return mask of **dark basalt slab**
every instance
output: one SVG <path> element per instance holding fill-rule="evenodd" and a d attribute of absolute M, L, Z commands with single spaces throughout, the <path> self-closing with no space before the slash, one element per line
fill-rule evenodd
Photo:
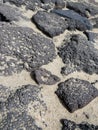
<path fill-rule="evenodd" d="M 62 119 L 61 121 L 62 125 L 63 125 L 62 130 L 77 130 L 75 129 L 80 130 L 98 130 L 98 126 L 92 125 L 94 124 L 90 124 L 86 122 L 85 122 L 78 124 L 77 124 L 74 122 L 66 119 Z"/>
<path fill-rule="evenodd" d="M 85 106 L 95 98 L 98 96 L 98 90 L 91 84 L 87 81 L 73 78 L 71 78 L 67 80 L 66 81 L 59 84 L 58 86 L 59 86 L 56 92 L 56 93 L 60 100 L 68 110 L 68 111 L 73 112 L 79 109 L 84 107 Z"/>
<path fill-rule="evenodd" d="M 72 10 L 66 10 L 56 9 L 58 10 L 55 9 L 53 10 L 52 11 L 52 12 L 57 14 L 62 17 L 64 17 L 66 21 L 68 21 L 69 26 L 68 27 L 69 30 L 73 30 L 77 29 L 81 31 L 90 30 L 93 28 L 93 27 L 87 18 L 84 17 L 80 15 Z"/>
<path fill-rule="evenodd" d="M 39 0 L 3 0 L 4 3 L 9 2 L 11 4 L 13 4 L 19 7 L 23 5 L 26 6 L 27 9 L 35 10 L 36 8 L 41 6 L 41 1 Z"/>
<path fill-rule="evenodd" d="M 93 74 L 94 73 L 98 74 L 98 49 L 94 48 L 94 45 L 89 42 L 86 38 L 81 35 L 71 35 L 70 40 L 68 41 L 64 41 L 64 44 L 60 47 L 58 48 L 59 52 L 58 53 L 59 55 L 62 59 L 65 65 L 62 70 L 65 70 L 61 73 L 65 74 L 63 73 L 67 74 L 65 75 L 69 74 L 69 71 L 67 70 L 71 69 L 70 72 L 74 70 L 81 71 L 81 70 L 89 74 Z"/>
<path fill-rule="evenodd" d="M 68 28 L 68 24 L 67 21 L 66 21 L 62 18 L 55 14 L 43 11 L 38 11 L 37 14 L 36 14 L 33 16 L 32 21 L 34 21 L 34 22 L 41 31 L 47 35 L 51 37 L 57 36 L 58 35 L 62 33 Z"/>
<path fill-rule="evenodd" d="M 2 30 L 0 33 L 0 75 L 12 75 L 13 73 L 17 73 L 23 71 L 21 70 L 26 69 L 29 71 L 33 69 L 34 71 L 34 69 L 39 67 L 50 62 L 51 61 L 55 58 L 55 46 L 51 40 L 47 38 L 46 38 L 38 33 L 35 32 L 31 29 L 26 27 L 22 27 L 7 25 L 4 24 L 3 26 L 1 23 L 0 30 Z"/>
<path fill-rule="evenodd" d="M 9 6 L 10 5 L 2 4 L 0 2 L 0 22 L 5 22 L 18 21 L 23 18 L 23 19 L 27 20 L 27 18 L 21 14 L 23 13 L 17 9 L 17 8 Z"/>
<path fill-rule="evenodd" d="M 60 81 L 60 78 L 58 76 L 54 75 L 49 71 L 45 70 L 47 69 L 40 68 L 38 69 L 33 72 L 32 71 L 32 76 L 38 84 L 42 84 L 51 85 L 55 84 Z"/>
<path fill-rule="evenodd" d="M 75 11 L 83 16 L 89 17 L 89 15 L 95 16 L 94 15 L 98 14 L 98 6 L 95 6 L 89 3 L 85 2 L 79 2 L 81 3 L 77 2 L 67 2 L 67 6 L 66 4 L 67 8 L 71 9 Z"/>
<path fill-rule="evenodd" d="M 38 127 L 35 123 L 35 120 L 31 116 L 27 114 L 27 110 L 29 103 L 34 102 L 32 103 L 36 102 L 37 107 L 38 105 L 46 109 L 46 105 L 45 105 L 43 100 L 41 98 L 40 90 L 42 90 L 38 87 L 33 85 L 23 85 L 23 86 L 16 90 L 15 92 L 10 94 L 6 101 L 2 102 L 0 102 L 0 113 L 2 118 L 0 120 L 0 130 L 11 130 L 15 129 L 18 130 L 23 129 L 30 130 L 28 129 L 33 130 L 42 130 L 42 129 Z M 34 109 L 36 112 L 36 107 Z"/>

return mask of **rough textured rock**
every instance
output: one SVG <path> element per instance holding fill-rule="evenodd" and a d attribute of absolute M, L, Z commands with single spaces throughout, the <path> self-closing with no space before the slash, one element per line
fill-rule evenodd
<path fill-rule="evenodd" d="M 62 119 L 61 121 L 62 125 L 63 125 L 62 130 L 77 130 L 75 129 L 80 130 L 98 130 L 98 126 L 92 125 L 94 124 L 90 124 L 86 122 L 85 122 L 78 124 L 77 124 L 74 122 L 66 119 Z"/>
<path fill-rule="evenodd" d="M 95 40 L 98 40 L 98 33 L 96 33 L 87 31 L 83 33 L 87 36 L 87 37 L 89 41 L 91 41 L 95 42 Z"/>
<path fill-rule="evenodd" d="M 6 100 L 7 100 L 7 99 L 9 96 L 11 91 L 6 87 L 2 85 L 0 85 L 0 102 L 2 102 Z"/>
<path fill-rule="evenodd" d="M 93 15 L 91 16 L 98 14 L 98 7 L 93 5 L 86 2 L 79 2 L 81 3 L 77 2 L 67 2 L 67 5 L 66 6 L 70 9 L 74 10 L 79 13 L 83 16 L 89 17 L 89 15 Z"/>
<path fill-rule="evenodd" d="M 55 4 L 55 8 L 64 8 L 65 6 L 65 2 L 62 0 L 41 0 L 44 4 L 48 4 L 52 3 Z"/>
<path fill-rule="evenodd" d="M 42 130 L 42 129 L 36 126 L 35 121 L 29 114 L 28 116 L 27 109 L 30 102 L 36 102 L 37 107 L 38 105 L 44 107 L 46 107 L 42 99 L 41 100 L 40 88 L 36 87 L 38 86 L 28 85 L 23 85 L 23 86 L 16 90 L 15 93 L 11 93 L 7 99 L 6 101 L 2 102 L 0 102 L 0 110 L 2 119 L 1 117 L 0 122 L 0 129 L 3 130 L 8 130 L 6 129 L 11 130 L 15 129 L 18 130 L 23 129 L 30 130 L 28 129 L 33 130 Z M 34 109 L 36 110 L 35 107 Z"/>
<path fill-rule="evenodd" d="M 66 21 L 58 16 L 58 15 L 55 14 L 42 11 L 38 11 L 40 12 L 36 12 L 38 13 L 34 15 L 32 19 L 40 30 L 43 31 L 43 32 L 51 37 L 57 36 L 58 35 L 64 32 L 65 30 L 66 28 L 67 30 L 68 25 L 67 21 Z"/>
<path fill-rule="evenodd" d="M 94 45 L 89 42 L 86 38 L 81 35 L 77 34 L 79 35 L 72 35 L 69 41 L 64 41 L 64 45 L 62 45 L 59 49 L 58 47 L 59 52 L 58 53 L 59 55 L 62 59 L 65 64 L 65 68 L 63 68 L 64 72 L 65 70 L 65 74 L 67 74 L 66 72 L 67 72 L 70 66 L 70 69 L 71 67 L 73 72 L 73 68 L 76 70 L 81 71 L 81 70 L 87 73 L 91 74 L 95 73 L 98 74 L 98 51 L 95 47 L 94 49 Z M 68 73 L 69 75 L 69 72 Z"/>
<path fill-rule="evenodd" d="M 96 18 L 92 18 L 91 21 L 93 25 L 94 28 L 98 28 L 98 17 L 94 17 Z"/>
<path fill-rule="evenodd" d="M 7 2 L 8 2 L 15 5 L 19 7 L 23 5 L 26 6 L 27 9 L 35 10 L 36 8 L 41 6 L 41 1 L 39 0 L 3 0 L 5 4 Z"/>
<path fill-rule="evenodd" d="M 36 70 L 32 73 L 32 75 L 37 83 L 40 84 L 52 85 L 55 84 L 60 81 L 60 78 L 55 75 L 54 75 L 49 71 L 45 70 L 47 69 L 40 68 Z"/>
<path fill-rule="evenodd" d="M 57 95 L 66 108 L 71 112 L 77 111 L 76 110 L 84 107 L 85 106 L 95 98 L 98 96 L 98 90 L 91 84 L 87 81 L 78 79 L 71 78 L 67 80 L 66 81 L 59 84 L 58 86 L 59 86 L 56 92 Z"/>
<path fill-rule="evenodd" d="M 26 20 L 27 18 L 26 17 L 22 15 L 22 12 L 18 10 L 19 9 L 13 7 L 12 9 L 12 7 L 5 4 L 0 4 L 0 21 L 4 22 L 3 21 L 5 22 L 18 21 L 22 18 Z"/>
<path fill-rule="evenodd" d="M 62 17 L 64 17 L 66 21 L 68 21 L 69 26 L 68 27 L 69 30 L 73 30 L 77 29 L 81 31 L 90 30 L 93 28 L 93 27 L 87 18 L 86 18 L 71 10 L 64 10 L 56 9 L 58 10 L 55 9 L 53 10 L 52 11 L 52 12 L 57 14 L 61 16 Z"/>
<path fill-rule="evenodd" d="M 40 66 L 48 63 L 53 60 L 54 57 L 55 59 L 55 47 L 52 41 L 52 40 L 49 39 L 44 37 L 38 33 L 34 32 L 32 29 L 25 27 L 20 27 L 8 25 L 2 25 L 1 23 L 0 29 L 2 30 L 0 33 L 0 69 L 0 75 L 11 75 L 11 74 L 16 72 L 20 72 L 24 69 L 28 69 L 29 71 Z"/>

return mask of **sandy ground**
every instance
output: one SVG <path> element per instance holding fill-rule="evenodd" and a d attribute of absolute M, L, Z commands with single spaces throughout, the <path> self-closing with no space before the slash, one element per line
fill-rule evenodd
<path fill-rule="evenodd" d="M 41 115 L 39 115 L 39 112 L 43 110 L 40 108 L 39 108 L 40 110 L 36 112 L 33 111 L 32 105 L 29 106 L 31 109 L 28 108 L 28 113 L 34 117 L 35 117 L 36 121 L 37 124 L 45 130 L 60 130 L 61 128 L 60 118 L 61 119 L 65 118 L 76 122 L 77 123 L 83 122 L 84 121 L 88 122 L 92 124 L 98 125 L 98 98 L 97 98 L 83 108 L 73 113 L 69 113 L 63 106 L 60 102 L 58 98 L 55 93 L 56 90 L 58 86 L 57 85 L 50 85 L 52 86 L 45 85 L 41 85 L 42 89 L 43 98 L 47 106 L 47 111 Z M 45 68 L 50 71 L 54 74 L 60 77 L 61 81 L 65 81 L 67 79 L 71 77 L 78 78 L 82 79 L 87 80 L 90 82 L 95 82 L 93 81 L 98 80 L 98 75 L 94 74 L 93 75 L 89 75 L 83 72 L 75 72 L 67 76 L 62 76 L 60 73 L 61 67 L 65 66 L 64 65 L 61 59 L 60 59 L 58 55 L 51 64 L 50 62 L 48 65 L 44 65 L 43 68 Z M 37 85 L 34 81 L 30 76 L 30 73 L 25 70 L 18 74 L 15 74 L 12 76 L 5 77 L 1 76 L 0 79 L 0 84 L 4 85 L 8 87 L 12 90 L 14 90 L 18 88 L 19 86 L 28 84 Z M 33 23 L 26 21 L 19 20 L 21 21 L 16 24 L 19 24 L 21 26 L 25 26 L 29 27 L 43 35 L 41 31 L 39 31 Z M 54 38 L 53 39 L 54 42 L 56 47 L 57 47 L 62 44 L 62 40 L 63 40 L 65 36 L 68 31 L 66 31 L 62 34 Z M 23 6 L 21 9 L 24 13 L 24 15 L 28 17 L 29 18 L 34 14 L 37 12 L 28 11 L 27 13 L 24 8 Z M 98 84 L 96 82 L 96 88 L 98 88 Z M 98 30 L 93 30 L 96 32 L 98 32 Z M 96 40 L 96 46 L 98 44 Z M 72 32 L 75 33 L 80 33 L 78 32 Z"/>

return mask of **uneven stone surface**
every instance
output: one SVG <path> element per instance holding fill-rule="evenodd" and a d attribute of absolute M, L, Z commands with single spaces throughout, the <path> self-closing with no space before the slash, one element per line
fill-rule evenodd
<path fill-rule="evenodd" d="M 94 17 L 96 18 L 92 18 L 91 21 L 93 23 L 93 27 L 96 28 L 98 28 L 98 17 Z"/>
<path fill-rule="evenodd" d="M 2 30 L 0 33 L 0 69 L 0 75 L 11 75 L 11 74 L 16 72 L 20 72 L 24 69 L 26 69 L 30 70 L 30 68 L 34 68 L 33 69 L 45 64 L 50 63 L 48 62 L 52 61 L 55 56 L 55 47 L 52 41 L 47 38 L 44 37 L 39 34 L 34 32 L 32 29 L 25 27 L 16 27 L 8 25 L 4 25 L 0 27 L 1 31 Z"/>
<path fill-rule="evenodd" d="M 98 90 L 91 84 L 87 81 L 78 79 L 71 78 L 67 80 L 66 81 L 59 84 L 58 86 L 59 86 L 56 92 L 57 95 L 66 108 L 71 112 L 77 111 L 76 110 L 84 107 L 85 106 L 95 98 L 98 96 Z"/>
<path fill-rule="evenodd" d="M 12 7 L 5 4 L 0 4 L 0 21 L 4 22 L 3 21 L 5 22 L 18 21 L 23 18 L 24 19 L 26 20 L 27 19 L 24 15 L 23 17 L 21 10 L 20 12 L 17 8 L 12 8 Z"/>
<path fill-rule="evenodd" d="M 0 110 L 2 118 L 0 120 L 0 129 L 5 130 L 9 130 L 14 129 L 18 130 L 22 129 L 33 130 L 42 130 L 41 128 L 37 127 L 33 118 L 29 115 L 28 116 L 27 109 L 27 108 L 30 102 L 40 102 L 38 103 L 44 107 L 44 103 L 43 102 L 40 98 L 40 93 L 39 95 L 40 90 L 41 89 L 36 86 L 30 85 L 25 85 L 21 87 L 22 88 L 17 89 L 15 93 L 10 94 L 8 98 L 5 102 L 0 102 Z"/>
<path fill-rule="evenodd" d="M 77 13 L 71 10 L 65 10 L 55 9 L 53 10 L 52 11 L 52 12 L 57 14 L 61 16 L 62 17 L 64 17 L 67 22 L 68 20 L 68 26 L 69 24 L 68 28 L 69 30 L 73 30 L 77 29 L 81 31 L 90 30 L 92 29 L 92 25 L 91 24 L 87 18 L 83 17 Z"/>
<path fill-rule="evenodd" d="M 81 70 L 89 74 L 93 74 L 94 73 L 98 74 L 98 50 L 94 48 L 94 45 L 87 41 L 86 38 L 81 35 L 72 35 L 69 41 L 65 41 L 63 45 L 59 48 L 58 47 L 59 52 L 60 53 L 58 53 L 60 57 L 61 57 L 65 65 L 65 68 L 62 69 L 64 70 L 66 75 L 70 73 L 68 72 L 67 74 L 68 69 L 72 67 L 72 72 L 74 67 L 75 71 L 76 70 L 80 71 Z M 63 73 L 64 75 L 64 72 Z"/>
<path fill-rule="evenodd" d="M 45 69 L 41 68 L 40 68 L 36 70 L 32 73 L 32 75 L 37 83 L 40 84 L 52 85 L 55 84 L 60 81 L 60 78 L 55 75 L 54 75 L 49 71 Z"/>
<path fill-rule="evenodd" d="M 98 130 L 98 126 L 92 125 L 94 124 L 90 124 L 86 122 L 85 122 L 78 124 L 77 124 L 74 122 L 66 119 L 62 119 L 61 121 L 62 125 L 63 125 L 62 130 L 77 130 L 75 129 L 80 130 Z"/>
<path fill-rule="evenodd" d="M 3 0 L 4 3 L 8 2 L 15 5 L 19 7 L 23 5 L 26 6 L 27 9 L 35 10 L 36 8 L 41 6 L 41 1 L 39 0 Z"/>
<path fill-rule="evenodd" d="M 2 85 L 0 85 L 0 102 L 2 102 L 6 100 L 7 100 L 7 99 L 9 96 L 11 91 L 9 89 Z"/>
<path fill-rule="evenodd" d="M 98 40 L 98 33 L 96 33 L 87 31 L 83 33 L 87 36 L 87 37 L 89 41 L 91 41 L 95 42 L 95 40 Z"/>
<path fill-rule="evenodd" d="M 68 25 L 67 21 L 66 21 L 58 16 L 58 15 L 51 13 L 50 13 L 43 11 L 38 11 L 37 14 L 34 15 L 32 19 L 39 29 L 47 35 L 51 37 L 52 37 L 56 36 L 62 33 L 67 29 Z"/>
<path fill-rule="evenodd" d="M 70 9 L 74 10 L 79 13 L 83 16 L 89 17 L 89 15 L 93 15 L 91 16 L 98 14 L 98 6 L 95 6 L 89 3 L 85 2 L 79 2 L 81 3 L 77 2 L 67 2 L 67 5 L 66 6 Z"/>

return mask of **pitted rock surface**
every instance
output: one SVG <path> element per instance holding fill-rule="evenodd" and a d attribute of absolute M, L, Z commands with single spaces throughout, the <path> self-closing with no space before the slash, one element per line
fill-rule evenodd
<path fill-rule="evenodd" d="M 32 78 L 33 76 L 35 80 L 38 84 L 42 84 L 51 85 L 55 84 L 60 81 L 60 78 L 58 76 L 54 75 L 49 71 L 45 69 L 41 68 L 38 69 L 33 72 L 32 73 Z"/>
<path fill-rule="evenodd" d="M 85 106 L 95 98 L 98 96 L 98 90 L 91 84 L 87 81 L 73 78 L 71 78 L 67 80 L 66 81 L 59 84 L 58 86 L 59 86 L 56 92 L 56 93 L 60 100 L 63 104 L 68 110 L 68 111 L 72 112 L 76 111 L 76 110 L 84 107 Z"/>
<path fill-rule="evenodd" d="M 92 15 L 93 16 L 98 14 L 98 6 L 95 6 L 89 3 L 85 2 L 79 2 L 81 3 L 77 2 L 67 2 L 67 6 L 68 8 L 77 12 L 83 16 L 88 17 L 90 16 L 88 15 Z"/>
<path fill-rule="evenodd" d="M 11 92 L 10 89 L 9 90 L 6 86 L 0 85 L 0 102 L 2 102 L 6 101 L 9 96 Z"/>
<path fill-rule="evenodd" d="M 64 74 L 65 73 L 66 75 L 69 74 L 69 71 L 66 69 L 72 68 L 72 72 L 73 70 L 73 68 L 78 71 L 82 71 L 81 70 L 89 74 L 93 74 L 94 73 L 98 74 L 98 51 L 95 47 L 94 49 L 94 45 L 89 42 L 86 38 L 81 35 L 72 35 L 69 41 L 65 41 L 63 45 L 59 48 L 58 47 L 59 53 L 58 53 L 59 55 L 62 59 L 65 65 L 65 67 L 63 67 L 63 69 L 65 72 L 61 72 Z M 66 72 L 68 71 L 68 73 Z"/>
<path fill-rule="evenodd" d="M 16 90 L 15 93 L 11 93 L 7 99 L 7 100 L 3 102 L 4 101 L 0 102 L 0 110 L 2 118 L 1 117 L 0 124 L 0 129 L 5 130 L 9 129 L 10 130 L 17 129 L 15 130 L 23 129 L 38 130 L 42 130 L 41 128 L 37 127 L 33 118 L 29 115 L 28 116 L 27 109 L 30 102 L 39 102 L 39 105 L 43 107 L 46 107 L 42 99 L 41 98 L 40 90 L 42 90 L 39 87 L 31 85 L 23 85 L 23 86 Z"/>
<path fill-rule="evenodd" d="M 25 27 L 19 27 L 9 26 L 4 24 L 3 27 L 1 24 L 0 29 L 2 30 L 0 33 L 0 62 L 0 75 L 11 75 L 11 74 L 16 72 L 20 72 L 24 69 L 28 69 L 29 70 L 33 68 L 33 69 L 45 64 L 49 63 L 51 61 L 55 58 L 55 47 L 51 39 L 46 38 L 38 33 L 34 32 L 32 29 Z"/>
<path fill-rule="evenodd" d="M 27 20 L 28 19 L 24 16 L 23 16 L 21 11 L 20 11 L 16 8 L 14 8 L 8 5 L 4 4 L 1 4 L 0 2 L 0 22 L 5 22 L 18 21 L 21 19 L 23 19 Z"/>
<path fill-rule="evenodd" d="M 93 27 L 88 19 L 80 15 L 72 10 L 67 10 L 55 9 L 50 12 L 52 12 L 58 14 L 60 16 L 65 18 L 65 21 L 68 21 L 68 28 L 69 30 L 73 30 L 77 29 L 81 31 L 90 30 L 92 30 Z"/>
<path fill-rule="evenodd" d="M 43 11 L 38 11 L 37 14 L 36 14 L 32 17 L 32 21 L 34 21 L 34 22 L 40 30 L 46 34 L 47 35 L 51 37 L 57 36 L 58 35 L 62 33 L 67 29 L 68 25 L 67 21 L 66 21 L 57 15 L 55 14 Z"/>
<path fill-rule="evenodd" d="M 3 0 L 4 3 L 8 2 L 15 5 L 19 7 L 23 5 L 26 6 L 27 9 L 35 10 L 36 8 L 41 6 L 41 1 L 39 0 Z"/>
<path fill-rule="evenodd" d="M 90 124 L 86 122 L 85 122 L 78 124 L 77 124 L 74 122 L 66 119 L 62 119 L 61 121 L 62 125 L 63 125 L 62 130 L 98 130 L 98 126 L 92 125 L 94 124 Z"/>

